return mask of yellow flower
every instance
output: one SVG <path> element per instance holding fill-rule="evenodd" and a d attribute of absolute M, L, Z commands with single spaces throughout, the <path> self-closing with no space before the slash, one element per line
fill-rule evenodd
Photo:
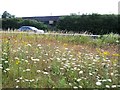
<path fill-rule="evenodd" d="M 109 52 L 105 51 L 107 52 L 103 52 L 103 54 L 107 56 L 108 54 L 109 56 Z"/>
<path fill-rule="evenodd" d="M 18 59 L 16 62 L 17 65 L 21 63 L 20 62 Z"/>
<path fill-rule="evenodd" d="M 120 55 L 116 53 L 117 54 L 114 54 L 112 55 L 117 57 L 120 56 Z"/>
<path fill-rule="evenodd" d="M 64 43 L 64 47 L 65 47 L 69 44 Z"/>

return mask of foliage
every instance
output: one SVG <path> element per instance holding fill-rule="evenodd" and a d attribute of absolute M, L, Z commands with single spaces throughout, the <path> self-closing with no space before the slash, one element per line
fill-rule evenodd
<path fill-rule="evenodd" d="M 19 23 L 21 27 L 22 26 L 27 26 L 25 25 L 29 26 L 33 26 L 39 29 L 44 29 L 42 30 L 47 29 L 47 25 L 46 25 L 41 22 L 39 22 L 35 20 L 29 20 L 25 19 L 27 20 L 23 20 Z"/>
<path fill-rule="evenodd" d="M 114 45 L 110 43 L 108 42 L 110 41 L 105 40 L 101 43 L 105 46 L 103 47 L 94 47 L 90 44 L 90 40 L 92 43 L 92 40 L 97 43 L 96 41 L 99 40 L 103 40 L 102 38 L 96 39 L 91 38 L 87 37 L 69 36 L 42 35 L 30 34 L 22 32 L 23 33 L 14 33 L 10 32 L 12 33 L 0 33 L 3 36 L 1 38 L 3 46 L 1 53 L 3 54 L 1 59 L 4 64 L 8 59 L 8 64 L 10 65 L 6 68 L 4 68 L 0 66 L 0 69 L 4 72 L 2 76 L 2 87 L 5 88 L 76 88 L 115 88 L 115 89 L 120 87 L 119 84 L 120 81 L 118 81 L 119 74 L 118 69 L 119 71 L 118 58 L 120 55 L 116 49 L 118 49 L 117 44 L 119 42 L 115 42 L 118 37 L 117 35 L 111 34 L 107 37 L 113 38 L 114 42 L 113 41 Z M 85 40 L 84 42 L 83 44 L 83 40 Z M 107 44 L 105 43 L 103 42 L 107 42 Z"/>
<path fill-rule="evenodd" d="M 21 20 L 20 19 L 12 18 L 8 18 L 6 19 L 2 19 L 2 29 L 5 30 L 10 29 L 14 29 L 19 28 L 19 23 L 17 23 Z"/>
<path fill-rule="evenodd" d="M 6 11 L 5 11 L 2 16 L 2 29 L 5 30 L 11 29 L 9 30 L 13 29 L 11 30 L 17 29 L 24 25 L 31 26 L 33 26 L 39 29 L 47 29 L 47 25 L 46 25 L 41 22 L 39 22 L 35 20 L 25 20 L 21 18 L 15 18 L 15 16 L 10 14 Z"/>
<path fill-rule="evenodd" d="M 119 33 L 118 26 L 118 16 L 113 14 L 109 15 L 105 14 L 107 15 L 94 14 L 94 13 L 91 15 L 76 15 L 64 16 L 61 18 L 60 19 L 57 24 L 56 27 L 61 30 L 71 31 L 78 32 L 85 32 L 85 31 L 95 34 L 107 34 L 112 32 L 115 33 Z"/>
<path fill-rule="evenodd" d="M 6 11 L 4 11 L 2 17 L 3 18 L 15 18 L 15 15 L 12 15 Z"/>
<path fill-rule="evenodd" d="M 9 30 L 13 29 L 11 30 L 17 29 L 24 25 L 31 26 L 33 26 L 39 29 L 47 29 L 47 26 L 44 24 L 40 22 L 33 20 L 24 20 L 20 18 L 11 18 L 13 19 L 9 18 L 7 19 L 2 19 L 2 29 L 4 30 L 11 29 Z"/>

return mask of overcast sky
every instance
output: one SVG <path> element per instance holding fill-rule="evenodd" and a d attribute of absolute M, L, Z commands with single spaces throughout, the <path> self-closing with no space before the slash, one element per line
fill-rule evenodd
<path fill-rule="evenodd" d="M 118 14 L 118 3 L 120 0 L 0 0 L 0 13 L 1 15 L 4 11 L 8 11 L 11 14 L 16 16 L 17 17 L 34 16 L 47 16 L 54 15 L 52 16 L 59 15 L 70 15 L 70 13 L 83 14 L 83 13 L 86 14 L 86 13 L 89 14 L 93 13 L 106 14 Z"/>

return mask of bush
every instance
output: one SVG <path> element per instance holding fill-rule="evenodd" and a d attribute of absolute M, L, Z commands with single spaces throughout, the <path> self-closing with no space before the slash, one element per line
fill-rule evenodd
<path fill-rule="evenodd" d="M 81 32 L 87 32 L 85 31 L 95 34 L 99 34 L 103 35 L 104 34 L 108 34 L 112 32 L 115 33 L 119 33 L 118 24 L 118 16 L 116 15 L 103 15 L 97 14 L 93 14 L 91 15 L 77 15 L 65 16 L 61 18 L 60 19 L 57 24 L 56 27 L 61 30 L 64 30 L 68 32 L 68 31 Z"/>
<path fill-rule="evenodd" d="M 17 29 L 24 25 L 31 26 L 33 26 L 39 29 L 47 29 L 47 25 L 46 25 L 41 22 L 39 22 L 35 20 L 24 20 L 20 18 L 5 18 L 7 19 L 2 19 L 2 29 L 5 30 L 11 29 L 9 30 L 14 29 L 12 30 Z"/>

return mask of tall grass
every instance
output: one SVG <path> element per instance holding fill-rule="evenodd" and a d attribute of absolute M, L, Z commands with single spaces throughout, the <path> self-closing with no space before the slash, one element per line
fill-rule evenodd
<path fill-rule="evenodd" d="M 120 55 L 117 51 L 117 46 L 119 43 L 119 41 L 115 42 L 119 36 L 115 38 L 114 38 L 110 36 L 108 40 L 102 40 L 107 37 L 105 36 L 101 37 L 103 38 L 94 39 L 89 37 L 81 36 L 63 36 L 55 35 L 57 36 L 45 35 L 36 35 L 24 33 L 3 33 L 3 35 L 1 39 L 2 41 L 2 59 L 1 57 L 2 63 L 2 84 L 3 88 L 116 88 L 120 87 L 118 79 L 119 75 L 118 68 L 118 57 L 120 57 Z M 107 44 L 111 45 L 111 47 L 106 46 L 108 45 Z M 108 47 L 108 49 L 104 49 L 104 47 Z M 99 43 L 100 41 L 100 47 L 99 45 L 98 41 Z"/>

